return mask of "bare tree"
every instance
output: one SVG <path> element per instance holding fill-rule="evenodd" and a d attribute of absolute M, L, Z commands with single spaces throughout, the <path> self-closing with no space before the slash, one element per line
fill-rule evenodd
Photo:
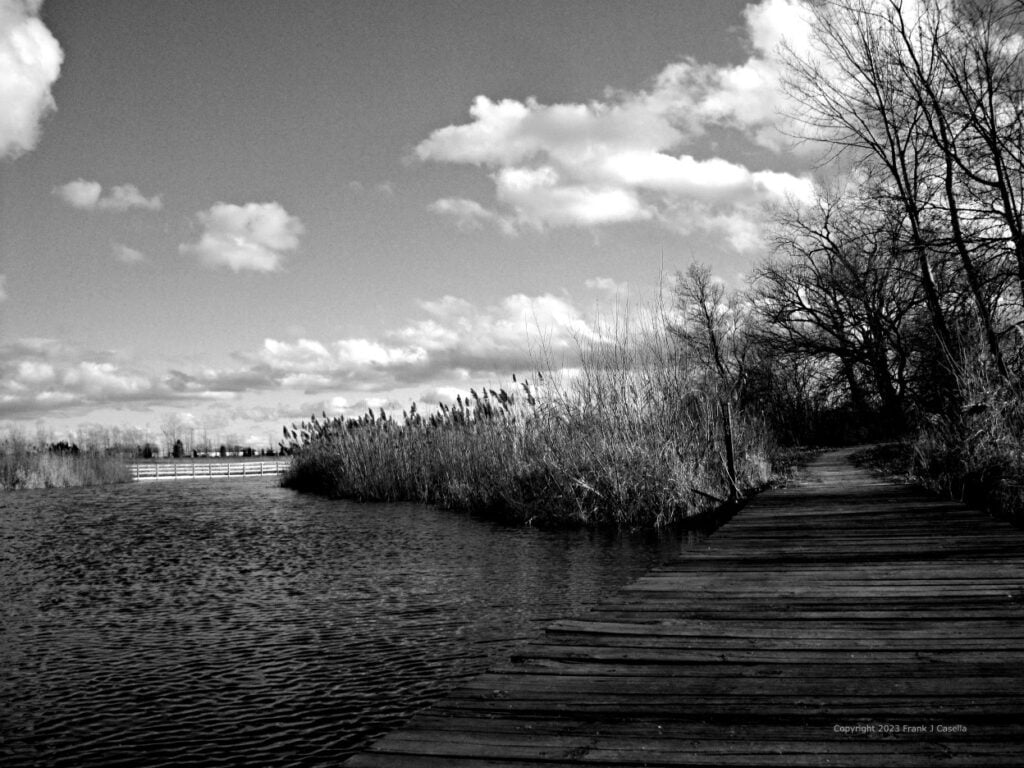
<path fill-rule="evenodd" d="M 776 211 L 773 238 L 774 257 L 757 268 L 751 295 L 761 321 L 758 332 L 761 343 L 782 353 L 817 361 L 825 386 L 830 386 L 828 371 L 848 393 L 852 407 L 863 414 L 878 407 L 894 429 L 903 425 L 911 380 L 921 347 L 913 335 L 925 306 L 906 239 L 905 219 L 887 208 L 885 202 L 851 194 L 850 188 L 819 190 L 814 206 L 793 206 Z"/>
<path fill-rule="evenodd" d="M 950 8 L 930 0 L 925 5 L 938 62 L 942 70 L 942 84 L 927 91 L 936 112 L 944 118 L 947 136 L 943 146 L 973 209 L 969 214 L 990 225 L 982 229 L 1014 263 L 1020 288 L 1024 291 L 1024 200 L 1024 103 L 1020 100 L 1024 89 L 1024 45 L 1021 34 L 1024 23 L 1024 8 L 1020 2 L 995 2 L 991 0 L 963 0 Z"/>
<path fill-rule="evenodd" d="M 948 243 L 955 253 L 974 304 L 974 310 L 989 354 L 1000 377 L 1007 375 L 993 315 L 996 299 L 984 274 L 984 260 L 991 251 L 986 245 L 984 233 L 991 230 L 996 191 L 1009 192 L 997 179 L 1005 176 L 1006 167 L 1000 156 L 1001 138 L 990 145 L 983 139 L 979 141 L 978 129 L 989 131 L 992 104 L 982 95 L 995 99 L 991 66 L 991 38 L 970 22 L 972 16 L 990 32 L 994 31 L 991 2 L 966 3 L 959 7 L 935 0 L 919 0 L 911 16 L 897 0 L 890 0 L 882 22 L 888 32 L 885 38 L 891 49 L 891 60 L 906 93 L 919 107 L 927 133 L 942 159 L 935 171 L 941 175 L 943 195 L 941 214 L 948 230 Z M 987 66 L 971 66 L 970 50 L 987 59 Z M 1006 223 L 1019 229 L 1017 217 L 1011 215 Z M 1007 194 L 1001 201 L 1005 206 L 1014 203 Z M 996 168 L 995 179 L 987 169 Z"/>
<path fill-rule="evenodd" d="M 175 445 L 181 438 L 183 431 L 183 423 L 179 413 L 172 412 L 167 414 L 161 422 L 160 429 L 163 436 L 166 449 L 165 455 L 172 455 Z"/>
<path fill-rule="evenodd" d="M 934 169 L 941 158 L 930 136 L 921 103 L 907 92 L 892 40 L 896 19 L 901 12 L 899 0 L 879 3 L 868 0 L 828 0 L 815 7 L 811 56 L 805 56 L 791 49 L 784 52 L 788 70 L 783 82 L 794 103 L 801 104 L 801 111 L 793 116 L 811 138 L 827 140 L 837 153 L 852 155 L 853 163 L 878 166 L 886 172 L 888 195 L 899 205 L 908 230 L 908 244 L 915 257 L 918 278 L 939 342 L 953 359 L 953 338 L 935 279 L 934 257 L 928 223 L 929 213 L 940 202 L 942 184 Z"/>
<path fill-rule="evenodd" d="M 738 395 L 745 383 L 751 360 L 751 349 L 746 329 L 750 306 L 739 292 L 729 292 L 723 282 L 714 278 L 709 267 L 702 264 L 693 264 L 684 273 L 676 273 L 675 306 L 678 320 L 669 326 L 670 331 L 681 344 L 685 353 L 696 363 L 709 379 L 724 389 L 728 396 Z"/>

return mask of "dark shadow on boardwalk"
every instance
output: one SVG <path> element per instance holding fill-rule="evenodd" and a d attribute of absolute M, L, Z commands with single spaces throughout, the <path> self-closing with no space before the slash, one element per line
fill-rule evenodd
<path fill-rule="evenodd" d="M 835 452 L 813 463 L 800 485 L 764 493 L 696 551 L 648 575 L 577 620 L 557 622 L 508 665 L 477 678 L 348 762 L 352 766 L 404 766 L 645 765 L 1018 766 L 1024 747 L 1024 533 L 967 508 L 874 477 L 848 463 L 847 452 Z"/>

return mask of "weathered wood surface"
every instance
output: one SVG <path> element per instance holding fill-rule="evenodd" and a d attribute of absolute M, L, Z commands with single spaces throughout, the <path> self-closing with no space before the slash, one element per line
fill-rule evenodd
<path fill-rule="evenodd" d="M 763 494 L 696 550 L 636 581 L 579 619 L 557 621 L 506 665 L 478 677 L 346 763 L 351 766 L 452 766 L 456 768 L 569 765 L 802 766 L 1018 766 L 1024 764 L 1024 533 L 983 514 L 900 485 L 883 482 L 848 463 L 848 452 L 833 452 L 814 462 L 797 485 Z"/>

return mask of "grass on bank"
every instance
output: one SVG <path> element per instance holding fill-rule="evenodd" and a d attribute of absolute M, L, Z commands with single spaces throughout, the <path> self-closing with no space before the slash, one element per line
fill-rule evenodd
<path fill-rule="evenodd" d="M 960 383 L 964 404 L 958 412 L 930 415 L 922 421 L 915 434 L 902 441 L 879 445 L 863 451 L 856 457 L 859 462 L 892 477 L 920 484 L 936 492 L 1010 521 L 1018 527 L 1024 526 L 1024 393 L 1016 385 L 993 380 L 981 371 L 962 374 Z"/>
<path fill-rule="evenodd" d="M 579 526 L 664 527 L 718 507 L 729 497 L 732 480 L 727 473 L 722 397 L 711 387 L 695 385 L 694 377 L 672 357 L 672 350 L 663 334 L 638 345 L 591 345 L 582 351 L 582 366 L 563 380 L 516 381 L 509 389 L 472 391 L 470 396 L 427 416 L 411 411 L 397 421 L 382 412 L 357 419 L 313 419 L 284 432 L 299 448 L 282 482 L 285 486 L 332 497 L 369 501 L 411 501 L 482 513 L 509 522 L 548 527 Z M 732 427 L 736 459 L 736 485 L 743 490 L 763 487 L 771 477 L 772 440 L 758 420 L 742 413 L 733 413 Z"/>
<path fill-rule="evenodd" d="M 73 487 L 127 482 L 131 480 L 130 472 L 124 462 L 117 458 L 93 451 L 72 452 L 52 452 L 45 449 L 37 449 L 17 440 L 7 440 L 0 444 L 0 490 L 11 490 Z"/>
<path fill-rule="evenodd" d="M 967 397 L 960 413 L 933 418 L 924 425 L 912 444 L 913 475 L 929 487 L 1020 526 L 1024 525 L 1024 395 L 1017 386 L 985 382 L 979 375 L 967 391 Z"/>

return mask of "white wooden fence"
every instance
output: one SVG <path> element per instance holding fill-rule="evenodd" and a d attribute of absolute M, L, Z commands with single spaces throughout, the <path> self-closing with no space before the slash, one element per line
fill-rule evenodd
<path fill-rule="evenodd" d="M 214 461 L 181 461 L 132 463 L 128 465 L 134 480 L 141 481 L 159 480 L 254 477 L 283 473 L 290 465 L 290 459 L 276 459 L 265 461 L 242 461 L 236 462 Z"/>

